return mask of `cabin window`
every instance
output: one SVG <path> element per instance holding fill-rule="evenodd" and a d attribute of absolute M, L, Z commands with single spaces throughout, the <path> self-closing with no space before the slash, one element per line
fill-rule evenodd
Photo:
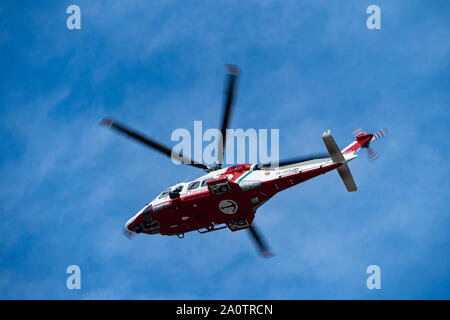
<path fill-rule="evenodd" d="M 203 187 L 207 186 L 207 182 L 211 179 L 208 178 L 208 179 L 203 180 L 201 186 L 202 187 Z"/>
<path fill-rule="evenodd" d="M 188 190 L 193 190 L 199 187 L 200 183 L 200 181 L 195 181 L 191 183 L 190 183 L 187 189 Z"/>
<path fill-rule="evenodd" d="M 167 197 L 167 196 L 169 193 L 171 189 L 169 188 L 165 190 L 161 193 L 161 194 L 158 199 L 161 199 Z"/>

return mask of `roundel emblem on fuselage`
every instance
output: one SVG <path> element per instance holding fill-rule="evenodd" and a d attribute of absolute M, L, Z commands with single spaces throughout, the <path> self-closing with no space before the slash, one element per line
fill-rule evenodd
<path fill-rule="evenodd" d="M 222 212 L 226 214 L 233 214 L 237 212 L 238 208 L 238 206 L 236 202 L 232 200 L 222 200 L 219 204 L 219 208 L 221 211 Z"/>

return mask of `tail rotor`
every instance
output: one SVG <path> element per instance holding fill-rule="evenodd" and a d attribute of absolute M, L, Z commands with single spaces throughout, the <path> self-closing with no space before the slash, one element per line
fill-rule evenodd
<path fill-rule="evenodd" d="M 388 133 L 387 129 L 383 128 L 372 135 L 372 139 L 371 137 L 370 140 L 365 141 L 361 146 L 361 148 L 363 148 L 367 149 L 367 153 L 369 162 L 376 160 L 379 156 L 375 150 L 371 148 L 370 144 L 374 141 L 382 138 L 388 135 Z M 357 140 L 362 139 L 363 139 L 368 136 L 370 136 L 370 134 L 365 133 L 361 128 L 357 128 L 359 129 L 356 129 L 352 132 L 355 136 Z"/>
<path fill-rule="evenodd" d="M 384 128 L 378 131 L 378 132 L 374 134 L 371 140 L 371 142 L 375 140 L 377 140 L 383 138 L 383 137 L 388 135 L 388 133 L 387 129 Z"/>
<path fill-rule="evenodd" d="M 362 128 L 359 128 L 355 129 L 352 133 L 355 137 L 360 134 L 364 132 L 363 131 Z"/>
<path fill-rule="evenodd" d="M 369 162 L 371 162 L 375 160 L 379 157 L 375 150 L 373 149 L 369 146 L 368 148 L 367 146 L 367 153 Z"/>

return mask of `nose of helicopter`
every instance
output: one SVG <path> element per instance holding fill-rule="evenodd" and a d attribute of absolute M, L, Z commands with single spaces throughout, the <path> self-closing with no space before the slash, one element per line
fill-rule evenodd
<path fill-rule="evenodd" d="M 141 229 L 141 227 L 139 227 L 139 225 L 136 225 L 135 222 L 137 219 L 137 224 L 139 224 L 141 222 L 141 218 L 139 217 L 143 214 L 142 213 L 146 207 L 145 207 L 138 212 L 125 223 L 125 230 L 132 232 L 136 232 L 139 233 Z"/>
<path fill-rule="evenodd" d="M 133 231 L 128 227 L 131 225 L 132 221 L 131 219 L 127 221 L 124 226 L 127 231 Z"/>
<path fill-rule="evenodd" d="M 131 226 L 132 221 L 131 220 L 131 219 L 125 223 L 124 228 L 124 234 L 129 238 L 133 235 L 135 231 L 133 229 Z"/>
<path fill-rule="evenodd" d="M 136 219 L 138 215 L 138 214 L 128 220 L 125 224 L 124 226 L 126 230 L 131 232 L 135 231 L 132 229 L 134 229 L 132 225 Z"/>
<path fill-rule="evenodd" d="M 146 206 L 139 211 L 136 215 L 131 218 L 126 222 L 124 227 L 126 231 L 138 233 L 142 232 L 142 223 L 146 221 L 151 220 L 150 215 L 152 206 L 150 205 L 152 204 L 147 204 Z"/>

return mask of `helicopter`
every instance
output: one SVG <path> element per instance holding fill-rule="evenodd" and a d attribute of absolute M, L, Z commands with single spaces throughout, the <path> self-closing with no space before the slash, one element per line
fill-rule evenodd
<path fill-rule="evenodd" d="M 337 171 L 348 192 L 355 192 L 357 188 L 347 163 L 358 157 L 357 152 L 361 149 L 367 149 L 370 162 L 379 156 L 370 146 L 372 142 L 387 135 L 387 130 L 383 129 L 374 134 L 363 132 L 361 128 L 354 131 L 355 140 L 341 151 L 328 129 L 321 135 L 327 151 L 278 161 L 277 163 L 244 163 L 223 167 L 223 156 L 231 114 L 233 109 L 236 92 L 236 83 L 239 76 L 239 68 L 235 65 L 227 65 L 226 85 L 221 126 L 218 144 L 217 161 L 213 166 L 207 166 L 194 160 L 139 132 L 112 118 L 103 118 L 100 124 L 116 131 L 179 162 L 204 170 L 206 174 L 192 181 L 179 183 L 164 190 L 125 223 L 124 234 L 128 237 L 142 233 L 150 235 L 158 234 L 183 238 L 186 232 L 197 231 L 203 234 L 227 228 L 232 231 L 248 230 L 260 253 L 264 257 L 274 256 L 254 222 L 255 214 L 260 207 L 279 192 L 331 171 Z"/>

